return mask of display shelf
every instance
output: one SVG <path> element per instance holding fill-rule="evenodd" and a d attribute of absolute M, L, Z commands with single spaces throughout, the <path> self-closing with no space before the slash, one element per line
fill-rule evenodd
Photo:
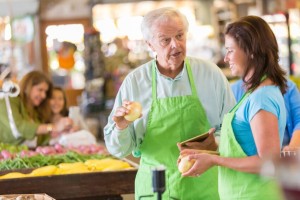
<path fill-rule="evenodd" d="M 99 200 L 110 199 L 122 199 L 121 194 L 130 194 L 134 193 L 134 180 L 138 169 L 125 170 L 104 172 L 96 172 L 76 174 L 33 177 L 24 178 L 6 179 L 0 180 L 0 194 L 30 194 L 45 193 L 58 200 L 90 200 L 95 199 Z M 24 170 L 15 170 L 19 172 L 24 172 Z M 26 170 L 28 173 L 30 170 Z"/>

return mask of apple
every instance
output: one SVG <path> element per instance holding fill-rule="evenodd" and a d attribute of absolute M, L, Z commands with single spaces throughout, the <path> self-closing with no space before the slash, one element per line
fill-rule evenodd
<path fill-rule="evenodd" d="M 195 162 L 195 160 L 189 160 L 188 156 L 184 156 L 184 157 L 180 159 L 180 161 L 178 165 L 178 169 L 181 173 L 185 173 L 186 172 L 192 167 Z"/>
<path fill-rule="evenodd" d="M 126 107 L 129 111 L 130 112 L 123 117 L 128 121 L 133 121 L 140 117 L 140 116 L 142 112 L 142 107 L 140 103 L 138 102 L 133 102 L 131 103 Z"/>

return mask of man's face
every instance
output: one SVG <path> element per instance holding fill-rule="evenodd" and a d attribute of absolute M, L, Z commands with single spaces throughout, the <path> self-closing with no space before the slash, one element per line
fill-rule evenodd
<path fill-rule="evenodd" d="M 180 18 L 176 17 L 176 18 L 169 19 L 155 24 L 152 28 L 152 32 L 153 37 L 151 40 L 147 41 L 152 50 L 157 53 L 157 60 L 160 66 L 166 68 L 173 67 L 177 68 L 181 66 L 185 58 L 186 54 L 186 32 L 184 24 Z"/>

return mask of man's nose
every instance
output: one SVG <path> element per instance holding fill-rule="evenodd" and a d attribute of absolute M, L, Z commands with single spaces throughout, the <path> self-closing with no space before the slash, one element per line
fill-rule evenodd
<path fill-rule="evenodd" d="M 176 38 L 172 38 L 171 41 L 171 47 L 174 48 L 178 47 L 178 40 Z"/>
<path fill-rule="evenodd" d="M 224 60 L 224 62 L 228 62 L 228 58 L 226 53 L 225 55 Z"/>

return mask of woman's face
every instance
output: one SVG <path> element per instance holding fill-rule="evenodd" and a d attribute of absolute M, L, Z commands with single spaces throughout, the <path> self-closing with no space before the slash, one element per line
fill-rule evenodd
<path fill-rule="evenodd" d="M 173 67 L 177 68 L 181 66 L 185 58 L 186 54 L 186 32 L 185 27 L 181 19 L 177 17 L 170 19 L 153 25 L 152 29 L 153 33 L 153 37 L 148 43 L 152 50 L 157 53 L 157 61 L 161 66 L 166 68 Z"/>
<path fill-rule="evenodd" d="M 53 90 L 52 97 L 50 100 L 50 104 L 51 110 L 53 114 L 58 114 L 63 110 L 65 102 L 64 101 L 64 96 L 62 91 L 58 90 Z"/>
<path fill-rule="evenodd" d="M 224 58 L 224 62 L 227 62 L 231 71 L 232 75 L 241 77 L 244 75 L 246 68 L 248 59 L 246 53 L 240 48 L 232 37 L 228 35 L 226 35 L 225 38 L 225 43 L 226 53 Z"/>
<path fill-rule="evenodd" d="M 42 82 L 38 84 L 33 86 L 31 89 L 29 97 L 30 101 L 31 102 L 33 106 L 39 106 L 47 96 L 47 92 L 49 88 L 49 86 L 46 82 Z"/>

